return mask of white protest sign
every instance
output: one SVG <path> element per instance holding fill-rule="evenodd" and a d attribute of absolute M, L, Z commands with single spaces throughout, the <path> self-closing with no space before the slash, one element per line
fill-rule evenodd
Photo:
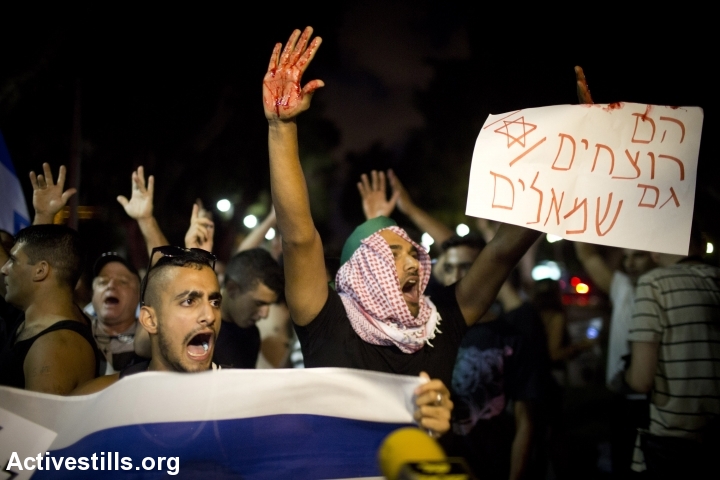
<path fill-rule="evenodd" d="M 44 460 L 46 452 L 58 434 L 53 431 L 8 411 L 0 407 L 0 464 L 2 468 L 0 472 L 0 479 L 11 479 L 18 480 L 30 478 L 37 467 L 37 458 L 40 454 L 43 469 L 45 467 Z M 34 457 L 34 461 L 23 462 L 30 457 Z"/>
<path fill-rule="evenodd" d="M 692 218 L 703 113 L 699 107 L 672 107 L 627 103 L 617 103 L 608 105 L 566 105 L 528 109 L 488 117 L 477 140 L 473 156 L 466 214 L 534 229 L 576 241 L 675 254 L 687 254 Z"/>

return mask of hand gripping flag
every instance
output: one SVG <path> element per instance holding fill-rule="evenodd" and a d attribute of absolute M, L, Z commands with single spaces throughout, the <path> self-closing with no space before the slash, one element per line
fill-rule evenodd
<path fill-rule="evenodd" d="M 1 132 L 0 134 L 0 229 L 5 230 L 14 235 L 20 230 L 30 225 L 29 215 L 20 182 L 14 168 Z"/>
<path fill-rule="evenodd" d="M 0 424 L 0 458 L 0 465 L 13 465 L 11 472 L 21 475 L 29 473 L 16 467 L 26 458 L 40 456 L 43 470 L 33 469 L 33 480 L 47 478 L 167 478 L 175 472 L 177 478 L 314 479 L 380 477 L 376 454 L 382 442 L 390 432 L 413 423 L 414 389 L 422 382 L 421 378 L 366 371 L 334 368 L 296 370 L 221 370 L 193 374 L 148 372 L 126 377 L 101 392 L 82 397 L 60 397 L 0 386 Z M 34 423 L 35 430 L 24 426 L 12 429 L 11 420 L 18 417 Z M 47 439 L 47 446 L 37 445 L 42 433 Z M 21 445 L 35 445 L 13 455 Z M 84 456 L 87 469 L 79 468 Z M 28 466 L 35 466 L 36 461 L 30 460 Z"/>

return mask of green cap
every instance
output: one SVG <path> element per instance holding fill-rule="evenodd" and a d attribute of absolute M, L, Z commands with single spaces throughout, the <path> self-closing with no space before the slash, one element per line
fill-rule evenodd
<path fill-rule="evenodd" d="M 342 265 L 349 260 L 356 250 L 360 247 L 362 240 L 381 230 L 393 226 L 397 226 L 396 222 L 389 218 L 384 216 L 379 216 L 365 222 L 356 228 L 346 241 L 343 247 L 340 259 L 340 265 Z"/>

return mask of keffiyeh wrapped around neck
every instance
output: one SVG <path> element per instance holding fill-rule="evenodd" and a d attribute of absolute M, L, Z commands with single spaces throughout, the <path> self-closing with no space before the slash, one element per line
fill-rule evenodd
<path fill-rule="evenodd" d="M 361 241 L 361 245 L 356 249 L 348 261 L 343 264 L 336 276 L 336 286 L 354 331 L 366 342 L 378 345 L 396 345 L 403 353 L 412 353 L 417 351 L 434 338 L 440 318 L 435 307 L 426 296 L 420 295 L 419 312 L 416 318 L 411 314 L 401 291 L 394 258 L 389 245 L 377 231 Z M 423 292 L 429 282 L 431 267 L 430 257 L 424 249 L 411 240 L 401 228 L 394 226 L 386 227 L 413 245 L 418 250 L 419 270 L 419 292 Z"/>

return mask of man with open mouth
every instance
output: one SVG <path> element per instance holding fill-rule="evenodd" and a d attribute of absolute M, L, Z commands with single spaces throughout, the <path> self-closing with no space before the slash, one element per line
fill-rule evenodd
<path fill-rule="evenodd" d="M 217 277 L 214 271 L 215 256 L 204 250 L 169 246 L 153 248 L 147 275 L 143 282 L 140 298 L 141 306 L 139 321 L 150 337 L 152 357 L 149 361 L 135 364 L 117 373 L 97 378 L 76 389 L 72 394 L 79 395 L 93 393 L 105 388 L 127 375 L 148 371 L 200 372 L 215 368 L 212 359 L 215 342 L 221 326 L 221 307 L 222 297 Z M 153 265 L 156 254 L 161 256 Z"/>
<path fill-rule="evenodd" d="M 312 219 L 308 191 L 299 157 L 297 116 L 309 108 L 312 95 L 325 84 L 319 79 L 301 85 L 302 76 L 322 43 L 319 37 L 312 38 L 312 27 L 302 32 L 295 30 L 284 47 L 278 43 L 274 48 L 263 83 L 263 105 L 269 128 L 268 135 L 271 187 L 278 228 L 282 234 L 287 303 L 299 337 L 307 367 L 347 367 L 410 375 L 424 374 L 432 379 L 417 390 L 418 421 L 424 428 L 439 434 L 448 430 L 452 405 L 447 387 L 451 381 L 454 362 L 465 330 L 480 319 L 491 305 L 500 287 L 518 261 L 538 236 L 539 232 L 504 224 L 494 239 L 478 257 L 463 279 L 431 299 L 423 294 L 430 276 L 430 255 L 387 217 L 379 216 L 358 227 L 345 244 L 334 290 L 327 286 L 322 242 Z"/>
<path fill-rule="evenodd" d="M 105 356 L 107 363 L 106 374 L 116 373 L 140 359 L 135 353 L 134 340 L 136 330 L 139 326 L 137 315 L 140 292 L 140 279 L 137 270 L 124 258 L 116 252 L 109 252 L 101 255 L 95 262 L 93 269 L 94 278 L 92 285 L 93 291 L 92 302 L 85 309 L 93 318 L 93 334 L 99 349 Z"/>

